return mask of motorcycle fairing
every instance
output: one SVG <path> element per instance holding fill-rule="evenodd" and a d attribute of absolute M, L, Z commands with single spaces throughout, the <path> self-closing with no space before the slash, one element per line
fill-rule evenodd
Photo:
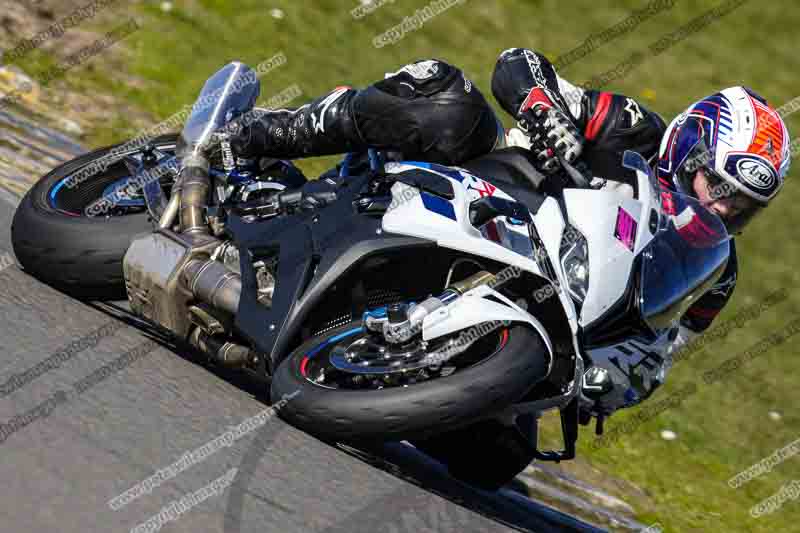
<path fill-rule="evenodd" d="M 435 247 L 434 243 L 422 239 L 379 233 L 380 219 L 359 213 L 354 207 L 355 200 L 368 178 L 361 176 L 351 178 L 347 185 L 338 191 L 338 200 L 322 210 L 285 216 L 250 224 L 235 215 L 229 219 L 229 232 L 239 249 L 242 280 L 242 293 L 234 326 L 262 353 L 269 354 L 270 371 L 279 363 L 291 340 L 297 333 L 304 319 L 330 286 L 364 258 L 382 251 L 416 247 Z M 269 251 L 278 251 L 277 279 L 271 308 L 266 308 L 257 301 L 257 282 L 253 259 Z"/>
<path fill-rule="evenodd" d="M 437 198 L 437 208 L 431 208 L 431 203 L 418 190 L 403 183 L 396 183 L 392 188 L 393 201 L 392 206 L 383 217 L 382 227 L 386 232 L 417 237 L 436 242 L 439 246 L 469 253 L 473 253 L 513 266 L 540 276 L 541 272 L 535 261 L 497 243 L 486 239 L 480 230 L 470 223 L 469 214 L 470 202 L 487 194 L 492 194 L 505 199 L 515 200 L 498 188 L 466 172 L 436 165 L 413 163 L 391 163 L 386 165 L 386 174 L 402 173 L 414 168 L 422 168 L 451 180 L 455 197 L 451 200 Z M 527 227 L 508 223 L 505 228 L 530 239 Z M 442 215 L 443 208 L 453 213 L 454 218 Z M 447 202 L 448 208 L 441 207 L 442 202 Z"/>

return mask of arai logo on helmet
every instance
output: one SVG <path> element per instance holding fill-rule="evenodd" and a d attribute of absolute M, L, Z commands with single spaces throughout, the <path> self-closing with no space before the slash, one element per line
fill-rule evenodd
<path fill-rule="evenodd" d="M 766 190 L 770 189 L 775 185 L 776 179 L 773 171 L 764 163 L 760 161 L 752 159 L 742 159 L 737 164 L 737 170 L 744 182 L 758 189 Z"/>

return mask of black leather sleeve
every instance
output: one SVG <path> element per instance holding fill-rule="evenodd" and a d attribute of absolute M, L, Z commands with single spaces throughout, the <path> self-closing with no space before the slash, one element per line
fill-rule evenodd
<path fill-rule="evenodd" d="M 340 87 L 332 92 L 297 109 L 257 110 L 256 120 L 240 135 L 250 136 L 240 140 L 241 144 L 247 146 L 249 151 L 262 156 L 287 159 L 334 154 L 365 149 L 366 144 L 359 134 L 352 117 L 353 102 L 360 92 L 347 87 Z"/>
<path fill-rule="evenodd" d="M 698 299 L 687 311 L 681 321 L 683 325 L 696 332 L 700 333 L 709 328 L 715 318 L 727 304 L 732 296 L 736 285 L 738 273 L 738 263 L 734 241 L 731 239 L 731 251 L 729 260 L 725 270 L 717 283 L 705 294 Z"/>
<path fill-rule="evenodd" d="M 649 110 L 635 99 L 613 93 L 590 90 L 584 92 L 581 103 L 581 117 L 577 125 L 583 133 L 586 140 L 584 155 L 586 162 L 596 175 L 609 179 L 628 182 L 635 182 L 635 174 L 621 166 L 622 156 L 626 150 L 631 150 L 639 153 L 652 163 L 656 160 L 661 140 L 666 130 L 666 125 L 659 115 Z"/>
<path fill-rule="evenodd" d="M 254 140 L 265 156 L 280 158 L 291 158 L 361 151 L 371 147 L 401 152 L 405 158 L 447 164 L 457 164 L 491 151 L 497 141 L 499 129 L 496 115 L 476 86 L 457 68 L 439 60 L 426 60 L 408 65 L 365 89 L 357 90 L 343 87 L 298 109 L 271 111 L 262 114 L 256 131 L 259 138 Z"/>

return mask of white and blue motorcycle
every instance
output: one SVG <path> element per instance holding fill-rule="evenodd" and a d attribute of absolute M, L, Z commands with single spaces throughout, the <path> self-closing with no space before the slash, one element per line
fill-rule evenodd
<path fill-rule="evenodd" d="M 455 476 L 485 488 L 499 488 L 534 460 L 573 459 L 579 423 L 588 423 L 587 413 L 601 414 L 639 402 L 662 382 L 668 365 L 662 348 L 674 338 L 677 322 L 689 305 L 718 279 L 729 257 L 728 236 L 721 220 L 690 198 L 662 189 L 641 155 L 626 152 L 621 168 L 636 175 L 632 196 L 575 185 L 548 188 L 523 149 L 500 150 L 457 168 L 418 162 L 385 162 L 381 154 L 370 150 L 366 165 L 349 155 L 335 172 L 335 185 L 306 181 L 283 162 L 235 160 L 230 153 L 225 126 L 251 112 L 260 89 L 253 70 L 234 62 L 209 79 L 181 134 L 99 150 L 54 170 L 29 191 L 16 214 L 12 234 L 15 251 L 24 268 L 47 282 L 84 298 L 126 293 L 132 311 L 183 340 L 216 364 L 243 369 L 271 378 L 272 400 L 288 398 L 279 412 L 284 419 L 313 434 L 339 441 L 409 441 L 444 462 Z M 560 410 L 565 445 L 562 451 L 540 451 L 537 446 L 536 422 L 542 411 Z"/>

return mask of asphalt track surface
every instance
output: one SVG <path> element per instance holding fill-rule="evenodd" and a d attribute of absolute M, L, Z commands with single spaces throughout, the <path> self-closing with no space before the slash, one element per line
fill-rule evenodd
<path fill-rule="evenodd" d="M 403 532 L 602 531 L 504 489 L 495 495 L 477 491 L 448 477 L 442 466 L 403 444 L 387 445 L 378 450 L 354 450 L 319 441 L 272 416 L 257 430 L 242 436 L 119 509 L 112 510 L 109 500 L 265 409 L 266 384 L 212 371 L 131 320 L 120 307 L 83 303 L 67 297 L 12 266 L 0 271 L 0 468 L 0 531 L 7 533 L 73 533 L 130 531 L 146 521 L 166 532 L 352 533 L 365 532 Z M 177 501 L 230 473 L 220 491 L 190 508 L 172 506 L 172 512 L 153 518 Z M 11 250 L 9 234 L 13 205 L 0 197 L 0 255 Z"/>

